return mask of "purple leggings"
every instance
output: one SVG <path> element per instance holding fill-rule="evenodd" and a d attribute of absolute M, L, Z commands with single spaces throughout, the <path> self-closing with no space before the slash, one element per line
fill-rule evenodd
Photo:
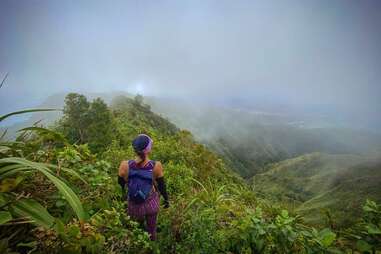
<path fill-rule="evenodd" d="M 128 201 L 128 205 L 127 212 L 132 219 L 142 223 L 146 222 L 146 229 L 150 236 L 151 240 L 156 240 L 156 231 L 157 219 L 157 215 L 159 211 L 160 203 L 159 193 L 155 190 L 144 203 L 137 204 L 132 201 Z"/>

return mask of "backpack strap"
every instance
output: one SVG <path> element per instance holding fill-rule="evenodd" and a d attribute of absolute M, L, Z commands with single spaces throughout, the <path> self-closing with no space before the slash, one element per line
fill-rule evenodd
<path fill-rule="evenodd" d="M 134 160 L 129 160 L 128 163 L 129 169 L 135 170 L 136 169 L 151 169 L 153 170 L 155 166 L 156 162 L 157 161 L 153 160 L 148 161 L 148 162 L 144 167 L 140 168 L 137 165 L 136 161 Z"/>
<path fill-rule="evenodd" d="M 137 166 L 137 164 L 135 160 L 129 160 L 128 163 L 129 168 L 128 175 L 128 179 L 130 179 L 136 177 L 136 176 L 148 179 L 149 178 L 153 179 L 153 172 L 156 162 L 157 161 L 150 160 L 145 166 L 141 168 Z"/>
<path fill-rule="evenodd" d="M 152 171 L 154 169 L 156 162 L 155 160 L 150 160 L 149 163 L 151 163 L 152 167 Z"/>
<path fill-rule="evenodd" d="M 128 165 L 129 169 L 136 169 L 136 162 L 133 160 L 128 160 Z"/>

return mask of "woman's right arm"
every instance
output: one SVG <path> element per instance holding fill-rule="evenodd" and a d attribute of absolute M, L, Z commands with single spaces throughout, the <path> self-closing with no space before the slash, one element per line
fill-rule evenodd
<path fill-rule="evenodd" d="M 128 162 L 126 161 L 122 161 L 119 167 L 118 180 L 119 185 L 121 186 L 124 191 L 125 184 L 127 183 L 128 175 Z"/>

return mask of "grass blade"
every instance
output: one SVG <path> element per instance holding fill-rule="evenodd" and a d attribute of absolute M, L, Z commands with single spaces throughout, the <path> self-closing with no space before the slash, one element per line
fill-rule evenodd
<path fill-rule="evenodd" d="M 54 221 L 54 217 L 50 215 L 50 214 L 41 204 L 36 201 L 32 199 L 27 198 L 29 199 L 24 198 L 19 200 L 15 203 L 11 205 L 11 211 L 16 215 L 20 217 L 26 217 L 29 219 L 33 220 L 33 224 L 47 228 L 49 228 L 53 225 Z"/>
<path fill-rule="evenodd" d="M 6 158 L 0 159 L 0 164 L 6 164 L 4 165 L 14 164 L 22 166 L 36 170 L 40 172 L 46 176 L 57 188 L 65 198 L 77 216 L 80 221 L 83 221 L 87 219 L 87 214 L 86 214 L 78 197 L 71 188 L 66 185 L 65 183 L 52 173 L 50 169 L 44 164 L 40 163 L 32 162 L 22 158 L 15 157 Z"/>
<path fill-rule="evenodd" d="M 7 211 L 0 211 L 0 225 L 1 225 L 11 220 L 12 220 L 12 215 Z"/>
<path fill-rule="evenodd" d="M 0 116 L 0 122 L 11 116 L 16 115 L 22 114 L 35 112 L 52 111 L 60 111 L 60 109 L 26 109 L 28 110 L 24 110 L 12 112 L 4 115 Z"/>
<path fill-rule="evenodd" d="M 34 131 L 38 133 L 40 135 L 44 135 L 49 136 L 55 140 L 58 141 L 60 141 L 65 144 L 68 144 L 68 142 L 66 138 L 60 133 L 50 130 L 46 128 L 33 126 L 34 127 L 27 127 L 19 130 L 19 132 L 26 131 Z"/>
<path fill-rule="evenodd" d="M 1 83 L 0 84 L 0 88 L 3 86 L 9 74 L 10 73 L 6 73 L 6 74 L 3 79 Z"/>
<path fill-rule="evenodd" d="M 83 183 L 87 184 L 87 182 L 74 170 L 69 168 L 63 167 L 61 167 L 60 170 L 69 174 L 76 177 L 76 178 L 80 179 Z M 52 168 L 57 170 L 58 168 L 58 166 L 50 164 L 45 164 L 47 167 Z"/>

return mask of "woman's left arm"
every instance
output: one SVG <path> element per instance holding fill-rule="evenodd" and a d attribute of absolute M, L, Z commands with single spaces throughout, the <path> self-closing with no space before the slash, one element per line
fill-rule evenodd
<path fill-rule="evenodd" d="M 167 208 L 169 207 L 169 200 L 168 196 L 164 179 L 164 174 L 162 165 L 160 162 L 156 162 L 155 165 L 154 171 L 155 181 L 156 179 L 158 189 L 161 195 L 163 196 L 164 200 L 164 207 Z"/>

